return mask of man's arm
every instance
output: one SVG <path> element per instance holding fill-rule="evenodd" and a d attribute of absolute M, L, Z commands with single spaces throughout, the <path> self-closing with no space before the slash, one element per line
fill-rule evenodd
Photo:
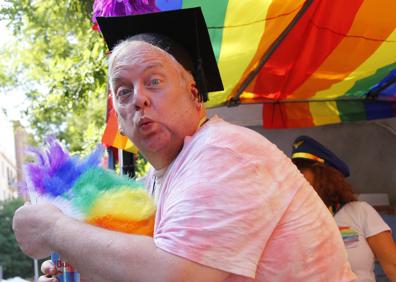
<path fill-rule="evenodd" d="M 217 281 L 222 281 L 227 277 L 228 273 L 212 268 L 204 266 L 166 252 L 156 247 L 152 237 L 115 232 L 89 225 L 64 216 L 58 209 L 48 205 L 27 205 L 16 211 L 14 218 L 14 229 L 18 242 L 25 253 L 33 257 L 40 257 L 47 256 L 52 251 L 58 251 L 65 260 L 72 264 L 88 281 Z"/>

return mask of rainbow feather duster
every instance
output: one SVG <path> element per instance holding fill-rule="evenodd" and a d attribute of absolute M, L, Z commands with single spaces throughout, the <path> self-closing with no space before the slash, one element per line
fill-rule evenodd
<path fill-rule="evenodd" d="M 48 139 L 46 148 L 41 151 L 37 149 L 30 150 L 36 155 L 36 162 L 25 165 L 25 182 L 22 186 L 23 191 L 28 194 L 32 202 L 40 203 L 47 202 L 55 205 L 66 214 L 75 218 L 97 226 L 117 231 L 152 236 L 154 226 L 155 204 L 139 182 L 133 180 L 126 176 L 117 175 L 114 171 L 102 168 L 100 164 L 103 153 L 103 147 L 99 146 L 88 156 L 82 159 L 71 155 L 54 139 Z"/>

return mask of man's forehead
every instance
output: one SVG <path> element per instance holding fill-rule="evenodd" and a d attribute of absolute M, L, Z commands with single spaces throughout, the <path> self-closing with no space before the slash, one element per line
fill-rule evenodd
<path fill-rule="evenodd" d="M 142 41 L 131 41 L 125 46 L 124 51 L 120 52 L 121 57 L 126 57 L 132 60 L 146 59 L 147 60 L 156 60 L 156 58 L 158 62 L 163 62 L 173 58 L 173 56 L 160 48 L 149 43 Z"/>
<path fill-rule="evenodd" d="M 149 59 L 145 59 L 140 57 L 138 60 L 131 61 L 127 63 L 125 62 L 121 64 L 116 64 L 113 71 L 112 79 L 115 84 L 121 84 L 127 81 L 129 82 L 133 74 L 139 77 L 151 71 L 161 72 L 165 74 L 169 73 L 170 69 L 169 68 L 169 62 L 164 60 L 160 60 L 157 58 Z"/>
<path fill-rule="evenodd" d="M 167 65 L 166 61 L 164 63 L 158 60 L 152 61 L 147 61 L 141 60 L 143 61 L 136 62 L 132 62 L 129 64 L 122 64 L 115 68 L 120 74 L 122 76 L 127 73 L 132 71 L 137 71 L 138 69 L 144 72 L 145 71 L 159 69 L 165 68 Z M 113 77 L 117 78 L 117 75 Z"/>

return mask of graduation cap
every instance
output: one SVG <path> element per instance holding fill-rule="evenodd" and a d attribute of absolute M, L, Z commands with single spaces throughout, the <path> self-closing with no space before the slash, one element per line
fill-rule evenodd
<path fill-rule="evenodd" d="M 207 101 L 207 92 L 220 91 L 224 89 L 210 40 L 209 34 L 206 25 L 201 9 L 199 8 L 194 8 L 128 16 L 114 17 L 96 17 L 97 21 L 109 49 L 112 50 L 117 44 L 126 39 L 144 41 L 160 48 L 172 55 L 185 69 L 191 72 L 195 79 L 201 96 L 203 101 Z"/>
<path fill-rule="evenodd" d="M 294 141 L 292 151 L 292 159 L 305 159 L 317 162 L 326 164 L 336 169 L 342 173 L 347 178 L 350 174 L 349 168 L 346 163 L 340 159 L 332 152 L 324 146 L 317 141 L 310 137 L 306 136 L 300 136 Z"/>

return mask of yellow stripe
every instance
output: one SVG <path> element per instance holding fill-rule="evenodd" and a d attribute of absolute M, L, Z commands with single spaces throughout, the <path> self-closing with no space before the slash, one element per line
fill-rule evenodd
<path fill-rule="evenodd" d="M 129 140 L 126 136 L 122 135 L 117 131 L 116 135 L 111 146 L 116 148 L 120 149 L 136 154 L 138 151 L 137 147 Z"/>
<path fill-rule="evenodd" d="M 342 122 L 339 116 L 339 112 L 336 101 L 327 101 L 325 102 L 311 102 L 309 103 L 309 107 L 314 125 L 321 125 L 338 123 Z"/>
<path fill-rule="evenodd" d="M 124 150 L 132 153 L 137 154 L 138 150 L 136 146 L 128 139 L 127 139 L 124 149 Z"/>
<path fill-rule="evenodd" d="M 226 99 L 236 84 L 239 80 L 255 54 L 261 39 L 265 26 L 265 20 L 271 1 L 255 0 L 230 0 L 228 3 L 224 25 L 228 28 L 224 28 L 223 34 L 222 45 L 218 63 L 225 89 L 224 92 L 216 93 L 212 94 L 207 105 L 208 107 L 219 105 L 225 102 Z"/>
<path fill-rule="evenodd" d="M 301 158 L 313 160 L 318 162 L 323 163 L 325 162 L 324 159 L 321 158 L 309 153 L 301 152 L 297 152 L 292 154 L 292 159 L 299 158 Z"/>
<path fill-rule="evenodd" d="M 241 85 L 245 80 L 249 73 L 255 70 L 257 66 L 263 58 L 263 55 L 267 52 L 269 48 L 279 37 L 281 33 L 285 30 L 304 4 L 305 0 L 285 0 L 281 1 L 273 1 L 269 9 L 268 9 L 265 29 L 261 39 L 260 45 L 251 63 L 246 70 L 239 82 L 230 95 L 235 95 L 239 89 Z M 252 91 L 255 87 L 257 75 L 245 90 L 240 96 L 241 102 L 254 103 L 256 97 L 260 101 L 259 93 L 254 94 Z"/>
<path fill-rule="evenodd" d="M 112 146 L 116 148 L 123 149 L 124 146 L 126 142 L 126 137 L 121 135 L 117 130 L 117 132 L 113 142 Z"/>

